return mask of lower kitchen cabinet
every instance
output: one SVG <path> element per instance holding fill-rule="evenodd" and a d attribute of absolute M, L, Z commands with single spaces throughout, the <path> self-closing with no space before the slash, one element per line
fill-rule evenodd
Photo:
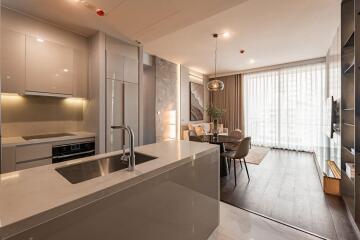
<path fill-rule="evenodd" d="M 1 174 L 10 172 L 15 171 L 16 167 L 16 156 L 15 151 L 16 147 L 14 146 L 10 146 L 6 147 L 2 147 L 2 151 L 1 156 L 2 154 L 1 165 Z"/>
<path fill-rule="evenodd" d="M 16 170 L 22 170 L 35 167 L 41 166 L 45 165 L 52 164 L 52 158 L 46 158 L 48 159 L 43 159 L 31 161 L 25 162 L 16 163 Z"/>
<path fill-rule="evenodd" d="M 47 144 L 37 144 L 21 146 L 17 146 L 16 149 L 16 162 L 18 163 L 43 159 L 51 158 L 52 156 L 52 144 L 51 144 L 45 143 Z"/>

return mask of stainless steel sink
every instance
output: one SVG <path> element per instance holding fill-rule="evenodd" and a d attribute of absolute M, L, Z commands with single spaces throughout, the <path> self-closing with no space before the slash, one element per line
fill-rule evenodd
<path fill-rule="evenodd" d="M 98 177 L 107 175 L 113 172 L 128 168 L 128 162 L 122 161 L 121 158 L 122 155 L 116 155 L 111 157 L 80 163 L 70 165 L 54 169 L 59 173 L 66 179 L 71 183 L 74 184 L 78 183 Z M 135 152 L 135 163 L 136 165 L 152 160 L 156 159 L 156 157 L 150 156 Z"/>

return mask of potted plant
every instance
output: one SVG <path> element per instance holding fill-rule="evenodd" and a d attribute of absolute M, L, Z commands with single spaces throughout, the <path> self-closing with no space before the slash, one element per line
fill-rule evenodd
<path fill-rule="evenodd" d="M 207 113 L 210 117 L 213 122 L 214 126 L 214 136 L 217 136 L 217 127 L 219 119 L 221 119 L 222 115 L 227 111 L 225 109 L 221 109 L 216 107 L 212 105 L 209 105 L 206 110 Z"/>

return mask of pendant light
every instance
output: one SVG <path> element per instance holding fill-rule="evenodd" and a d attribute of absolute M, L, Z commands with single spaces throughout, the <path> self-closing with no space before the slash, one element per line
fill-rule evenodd
<path fill-rule="evenodd" d="M 215 73 L 214 79 L 208 82 L 207 87 L 209 91 L 222 91 L 224 88 L 224 82 L 218 79 L 217 78 L 217 48 L 218 34 L 213 34 L 213 36 L 215 39 Z"/>

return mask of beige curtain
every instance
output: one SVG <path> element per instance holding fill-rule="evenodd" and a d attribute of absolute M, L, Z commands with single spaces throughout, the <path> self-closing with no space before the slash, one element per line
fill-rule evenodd
<path fill-rule="evenodd" d="M 221 120 L 224 125 L 224 127 L 229 128 L 229 132 L 235 129 L 239 129 L 243 130 L 243 114 L 242 79 L 241 75 L 234 75 L 218 78 L 223 81 L 225 85 L 224 90 L 219 92 L 210 92 L 210 103 L 216 107 L 221 108 L 226 110 Z"/>

